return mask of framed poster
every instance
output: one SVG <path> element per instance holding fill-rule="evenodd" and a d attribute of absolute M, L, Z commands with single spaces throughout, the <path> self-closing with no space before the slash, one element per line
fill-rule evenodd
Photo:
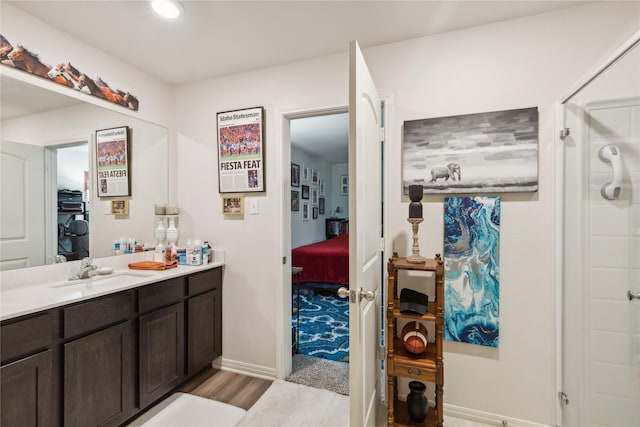
<path fill-rule="evenodd" d="M 130 172 L 129 163 L 129 127 L 124 126 L 122 127 L 100 130 L 96 131 L 96 149 L 97 185 L 98 197 L 107 197 L 130 196 L 130 183 L 129 176 Z"/>
<path fill-rule="evenodd" d="M 409 185 L 422 184 L 425 194 L 452 193 L 536 192 L 538 188 L 539 116 L 537 107 L 525 108 L 434 118 L 405 121 L 403 127 L 402 166 L 403 192 L 407 195 Z"/>
<path fill-rule="evenodd" d="M 115 199 L 111 201 L 111 212 L 113 215 L 120 216 L 125 216 L 129 215 L 129 201 L 126 199 Z"/>
<path fill-rule="evenodd" d="M 302 217 L 303 221 L 308 221 L 309 219 L 309 212 L 310 206 L 308 202 L 302 202 Z"/>
<path fill-rule="evenodd" d="M 218 149 L 218 180 L 220 193 L 255 192 L 266 191 L 264 179 L 264 107 L 256 107 L 246 109 L 217 113 Z"/>
<path fill-rule="evenodd" d="M 291 186 L 294 187 L 299 187 L 300 185 L 300 167 L 298 164 L 292 163 L 291 166 Z"/>
<path fill-rule="evenodd" d="M 309 199 L 309 186 L 307 185 L 302 185 L 302 199 Z"/>
<path fill-rule="evenodd" d="M 299 211 L 300 209 L 300 203 L 299 192 L 297 191 L 291 190 L 291 211 Z"/>
<path fill-rule="evenodd" d="M 324 213 L 325 215 L 325 199 L 324 197 L 320 197 L 319 200 L 319 214 L 323 215 Z"/>
<path fill-rule="evenodd" d="M 349 193 L 349 184 L 348 175 L 341 175 L 340 178 L 340 194 L 343 195 L 348 195 Z"/>
<path fill-rule="evenodd" d="M 243 196 L 224 196 L 222 206 L 224 216 L 225 215 L 243 215 Z"/>

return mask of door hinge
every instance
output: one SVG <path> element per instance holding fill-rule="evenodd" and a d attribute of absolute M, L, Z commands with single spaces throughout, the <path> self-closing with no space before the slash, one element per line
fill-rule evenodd
<path fill-rule="evenodd" d="M 286 265 L 287 261 L 287 257 L 285 256 L 283 256 L 282 259 L 282 264 L 285 265 Z"/>
<path fill-rule="evenodd" d="M 566 405 L 565 406 L 569 404 L 569 400 L 567 395 L 563 392 L 558 392 L 558 396 L 562 405 Z"/>
<path fill-rule="evenodd" d="M 379 138 L 381 142 L 384 142 L 385 140 L 385 129 L 384 127 L 380 127 L 379 130 Z"/>
<path fill-rule="evenodd" d="M 560 130 L 559 137 L 560 135 L 560 139 L 564 141 L 570 134 L 570 128 L 562 128 L 564 129 Z"/>
<path fill-rule="evenodd" d="M 379 248 L 380 252 L 384 252 L 385 246 L 385 238 L 383 237 L 382 236 L 379 240 L 380 247 Z"/>

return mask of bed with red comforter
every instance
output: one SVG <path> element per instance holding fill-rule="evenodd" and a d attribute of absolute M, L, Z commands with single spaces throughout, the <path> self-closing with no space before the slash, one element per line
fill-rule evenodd
<path fill-rule="evenodd" d="M 292 251 L 292 266 L 301 267 L 303 268 L 300 279 L 301 282 L 319 282 L 340 284 L 348 286 L 349 282 L 349 238 L 347 232 L 334 238 L 320 242 L 295 248 Z"/>

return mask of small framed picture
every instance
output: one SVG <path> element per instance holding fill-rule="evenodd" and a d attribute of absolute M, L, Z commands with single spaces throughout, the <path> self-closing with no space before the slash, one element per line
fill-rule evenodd
<path fill-rule="evenodd" d="M 302 172 L 302 176 L 301 178 L 302 182 L 308 182 L 310 179 L 310 172 L 309 168 L 305 165 L 304 166 L 303 164 L 301 174 Z"/>
<path fill-rule="evenodd" d="M 324 196 L 325 194 L 325 181 L 323 180 L 319 180 L 319 192 L 320 196 Z"/>
<path fill-rule="evenodd" d="M 318 188 L 316 187 L 312 187 L 311 190 L 311 203 L 313 206 L 317 206 L 318 204 Z"/>
<path fill-rule="evenodd" d="M 318 217 L 318 207 L 314 207 L 311 209 L 313 209 L 312 211 L 313 219 L 317 219 Z"/>
<path fill-rule="evenodd" d="M 299 194 L 301 194 L 297 191 L 293 191 L 292 189 L 291 194 L 291 211 L 299 211 L 300 209 L 300 203 Z"/>
<path fill-rule="evenodd" d="M 302 202 L 302 217 L 303 221 L 308 221 L 309 219 L 309 212 L 310 206 L 308 202 Z"/>
<path fill-rule="evenodd" d="M 348 195 L 349 193 L 349 179 L 348 175 L 341 175 L 340 178 L 340 191 L 341 195 Z"/>
<path fill-rule="evenodd" d="M 300 185 L 300 167 L 298 164 L 292 163 L 291 166 L 291 186 L 294 187 L 299 187 Z"/>
<path fill-rule="evenodd" d="M 324 197 L 320 197 L 319 200 L 319 214 L 324 215 L 325 213 L 325 199 Z"/>
<path fill-rule="evenodd" d="M 224 215 L 243 215 L 243 196 L 223 196 L 222 206 L 222 210 Z"/>
<path fill-rule="evenodd" d="M 317 170 L 313 169 L 311 171 L 311 180 L 313 184 L 318 184 L 319 182 L 319 173 Z"/>
<path fill-rule="evenodd" d="M 111 202 L 111 214 L 118 216 L 125 216 L 129 215 L 129 199 L 112 199 Z"/>
<path fill-rule="evenodd" d="M 309 199 L 310 194 L 309 193 L 309 186 L 307 185 L 302 185 L 302 199 Z"/>

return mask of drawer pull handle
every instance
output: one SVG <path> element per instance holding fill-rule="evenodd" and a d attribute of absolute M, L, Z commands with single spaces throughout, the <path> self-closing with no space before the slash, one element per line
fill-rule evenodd
<path fill-rule="evenodd" d="M 421 370 L 419 369 L 413 368 L 409 368 L 408 371 L 409 374 L 414 375 L 421 375 Z"/>

